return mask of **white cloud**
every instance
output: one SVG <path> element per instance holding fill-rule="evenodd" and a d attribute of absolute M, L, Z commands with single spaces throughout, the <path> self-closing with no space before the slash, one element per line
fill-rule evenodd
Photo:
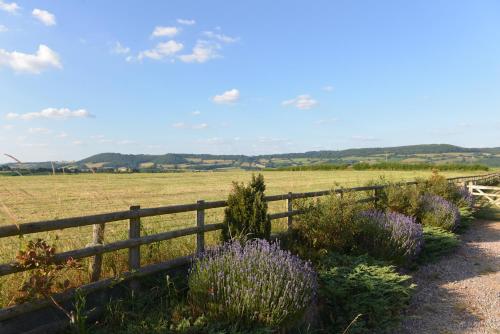
<path fill-rule="evenodd" d="M 179 122 L 172 124 L 172 127 L 180 129 L 185 128 L 186 128 L 186 124 L 183 122 Z"/>
<path fill-rule="evenodd" d="M 58 54 L 45 45 L 41 44 L 35 54 L 28 54 L 15 51 L 10 52 L 0 48 L 0 67 L 3 65 L 11 68 L 17 72 L 23 72 L 37 74 L 41 73 L 42 71 L 51 67 L 61 69 L 62 67 Z"/>
<path fill-rule="evenodd" d="M 318 105 L 318 101 L 312 98 L 311 96 L 304 94 L 305 95 L 300 95 L 295 98 L 288 100 L 283 101 L 282 104 L 283 106 L 287 106 L 291 105 L 299 109 L 303 110 L 307 110 L 312 108 Z"/>
<path fill-rule="evenodd" d="M 329 119 L 325 119 L 319 120 L 315 122 L 313 123 L 317 125 L 322 125 L 334 123 L 338 121 L 336 118 L 331 118 Z"/>
<path fill-rule="evenodd" d="M 232 90 L 227 91 L 220 95 L 215 95 L 212 100 L 216 103 L 221 104 L 228 104 L 233 103 L 239 100 L 240 96 L 239 90 L 235 89 L 230 89 Z"/>
<path fill-rule="evenodd" d="M 0 24 L 0 33 L 5 32 L 9 31 L 7 30 L 9 29 L 5 26 Z"/>
<path fill-rule="evenodd" d="M 205 31 L 204 30 L 203 35 L 209 38 L 215 39 L 221 42 L 228 43 L 233 43 L 239 40 L 239 38 L 232 37 L 222 34 L 215 33 L 211 31 Z"/>
<path fill-rule="evenodd" d="M 154 37 L 173 37 L 177 35 L 180 31 L 177 27 L 160 26 L 156 26 L 151 36 Z"/>
<path fill-rule="evenodd" d="M 121 145 L 128 145 L 137 143 L 135 141 L 127 140 L 119 140 L 121 141 L 117 141 L 116 144 Z"/>
<path fill-rule="evenodd" d="M 193 25 L 197 22 L 193 19 L 177 19 L 177 21 L 179 24 L 188 25 Z"/>
<path fill-rule="evenodd" d="M 38 128 L 29 128 L 28 131 L 29 133 L 34 134 L 50 134 L 52 131 L 46 128 L 36 127 Z"/>
<path fill-rule="evenodd" d="M 72 110 L 65 108 L 47 108 L 38 112 L 34 112 L 22 114 L 14 113 L 8 113 L 6 116 L 7 119 L 16 119 L 29 120 L 41 118 L 50 119 L 57 119 L 80 118 L 87 118 L 94 117 L 88 111 L 84 109 Z"/>
<path fill-rule="evenodd" d="M 201 114 L 201 112 L 197 110 L 193 111 L 192 114 L 193 116 L 197 116 Z"/>
<path fill-rule="evenodd" d="M 200 130 L 208 128 L 208 124 L 206 123 L 195 124 L 191 125 L 187 124 L 184 122 L 179 122 L 171 124 L 173 125 L 171 126 L 178 129 L 187 129 Z"/>
<path fill-rule="evenodd" d="M 196 124 L 192 126 L 192 130 L 193 129 L 197 130 L 204 129 L 208 128 L 208 124 L 204 123 L 200 123 L 202 124 Z"/>
<path fill-rule="evenodd" d="M 9 3 L 3 2 L 5 1 L 0 0 L 0 10 L 7 12 L 11 14 L 16 14 L 18 10 L 22 9 L 21 8 L 21 7 L 16 4 L 15 2 Z"/>
<path fill-rule="evenodd" d="M 5 124 L 7 125 L 3 125 L 2 128 L 4 130 L 9 131 L 13 129 L 14 127 L 14 126 L 10 124 Z"/>
<path fill-rule="evenodd" d="M 80 140 L 76 140 L 71 143 L 74 145 L 82 145 L 84 142 Z"/>
<path fill-rule="evenodd" d="M 64 132 L 59 133 L 56 137 L 57 138 L 61 138 L 59 139 L 66 138 L 68 137 L 68 134 Z"/>
<path fill-rule="evenodd" d="M 33 18 L 34 17 L 42 23 L 47 26 L 52 26 L 56 25 L 56 20 L 55 15 L 45 10 L 37 9 L 37 8 L 32 11 Z"/>
<path fill-rule="evenodd" d="M 127 54 L 130 52 L 130 48 L 122 45 L 118 40 L 112 47 L 111 52 L 117 54 Z"/>
<path fill-rule="evenodd" d="M 334 90 L 334 87 L 330 85 L 327 85 L 322 88 L 324 91 L 330 92 Z"/>
<path fill-rule="evenodd" d="M 179 59 L 184 62 L 189 63 L 195 62 L 199 63 L 203 63 L 211 59 L 215 58 L 220 57 L 216 51 L 221 48 L 219 45 L 206 41 L 198 40 L 194 46 L 191 54 L 179 55 Z"/>
<path fill-rule="evenodd" d="M 169 40 L 171 41 L 158 43 L 153 49 L 147 50 L 140 52 L 137 58 L 140 60 L 147 58 L 158 60 L 175 55 L 175 54 L 183 49 L 184 45 L 173 40 Z"/>

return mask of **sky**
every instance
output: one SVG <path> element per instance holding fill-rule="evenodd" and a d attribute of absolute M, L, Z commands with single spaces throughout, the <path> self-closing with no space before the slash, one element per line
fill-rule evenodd
<path fill-rule="evenodd" d="M 2 154 L 10 154 L 22 161 L 74 160 L 104 152 L 159 154 L 169 153 L 262 154 L 433 143 L 446 143 L 469 147 L 500 147 L 500 2 L 496 0 L 360 1 L 355 0 L 301 1 L 124 1 L 56 0 L 48 1 L 0 0 L 0 163 L 11 160 Z"/>

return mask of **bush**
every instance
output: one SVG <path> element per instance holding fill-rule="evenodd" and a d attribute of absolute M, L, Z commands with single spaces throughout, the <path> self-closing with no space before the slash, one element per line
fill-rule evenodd
<path fill-rule="evenodd" d="M 315 294 L 317 287 L 317 278 L 310 264 L 279 248 L 279 244 L 257 239 L 249 241 L 243 245 L 238 241 L 232 241 L 208 252 L 202 257 L 195 260 L 189 276 L 189 299 L 195 312 L 205 314 L 208 319 L 246 326 L 251 326 L 259 324 L 272 327 L 278 327 L 301 316 L 303 312 L 310 304 Z"/>
<path fill-rule="evenodd" d="M 413 217 L 419 220 L 422 214 L 422 206 L 421 195 L 415 186 L 401 184 L 399 183 L 391 183 L 379 192 L 379 196 L 376 207 L 381 210 L 387 210 L 400 213 L 410 217 Z"/>
<path fill-rule="evenodd" d="M 355 257 L 343 255 L 331 255 L 323 261 L 323 269 L 319 271 L 320 285 L 320 301 L 322 305 L 321 317 L 324 321 L 323 325 L 329 333 L 342 333 L 355 318 L 360 315 L 349 329 L 349 333 L 368 333 L 379 332 L 398 324 L 400 311 L 406 306 L 416 285 L 410 283 L 411 276 L 397 274 L 396 268 L 365 256 Z"/>
<path fill-rule="evenodd" d="M 354 193 L 345 192 L 342 197 L 334 193 L 321 199 L 313 200 L 305 200 L 298 203 L 297 208 L 304 213 L 300 215 L 295 220 L 292 229 L 292 237 L 305 247 L 321 251 L 328 250 L 333 250 L 341 252 L 349 252 L 356 248 L 357 244 L 357 238 L 363 226 L 358 214 L 366 207 L 356 202 L 356 198 Z"/>
<path fill-rule="evenodd" d="M 386 212 L 375 210 L 369 210 L 362 213 L 362 217 L 366 220 L 367 226 L 364 232 L 364 237 L 359 247 L 364 247 L 369 254 L 375 257 L 394 261 L 398 263 L 408 263 L 416 257 L 420 252 L 424 242 L 422 226 L 416 223 L 415 218 L 406 216 L 396 212 Z"/>
<path fill-rule="evenodd" d="M 418 259 L 418 262 L 423 263 L 433 262 L 437 260 L 442 256 L 451 253 L 459 244 L 459 240 L 457 236 L 452 232 L 447 231 L 439 227 L 429 226 L 424 226 L 423 229 L 424 240 L 425 240 L 423 249 Z"/>
<path fill-rule="evenodd" d="M 458 226 L 460 222 L 460 215 L 458 207 L 454 204 L 439 196 L 427 194 L 422 197 L 424 212 L 422 219 L 422 224 L 426 226 L 431 226 L 440 227 L 446 230 L 451 231 L 455 230 Z"/>
<path fill-rule="evenodd" d="M 253 175 L 251 181 L 247 186 L 233 182 L 233 190 L 228 199 L 228 205 L 225 211 L 225 217 L 223 223 L 222 237 L 225 242 L 233 238 L 260 238 L 269 239 L 271 230 L 271 222 L 267 211 L 268 207 L 264 197 L 265 185 L 263 176 L 260 174 L 257 176 Z"/>

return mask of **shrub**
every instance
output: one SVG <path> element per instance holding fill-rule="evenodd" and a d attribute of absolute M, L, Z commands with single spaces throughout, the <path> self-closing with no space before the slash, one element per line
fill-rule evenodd
<path fill-rule="evenodd" d="M 423 232 L 425 243 L 422 251 L 418 259 L 418 262 L 423 263 L 433 262 L 437 260 L 442 256 L 452 252 L 459 244 L 459 240 L 456 235 L 452 232 L 447 231 L 439 227 L 429 226 L 423 226 Z"/>
<path fill-rule="evenodd" d="M 398 323 L 400 311 L 406 306 L 416 285 L 410 283 L 411 276 L 397 274 L 395 267 L 387 265 L 382 262 L 374 260 L 366 256 L 355 257 L 343 255 L 331 255 L 323 260 L 323 269 L 319 270 L 320 287 L 319 294 L 322 307 L 321 313 L 324 327 L 330 333 L 341 333 L 356 317 L 360 315 L 349 329 L 349 333 L 368 333 L 379 332 L 392 327 Z"/>
<path fill-rule="evenodd" d="M 390 183 L 383 190 L 379 191 L 379 197 L 376 208 L 383 210 L 387 210 L 400 213 L 415 218 L 419 220 L 422 214 L 422 206 L 421 195 L 415 186 L 407 185 L 396 183 Z"/>
<path fill-rule="evenodd" d="M 407 263 L 416 257 L 421 250 L 424 242 L 422 226 L 416 223 L 415 218 L 406 216 L 396 212 L 386 212 L 375 210 L 369 210 L 362 213 L 362 217 L 365 218 L 367 225 L 362 242 L 360 242 L 360 247 L 364 247 L 369 254 L 376 257 L 393 260 L 399 263 Z"/>
<path fill-rule="evenodd" d="M 458 201 L 457 206 L 461 208 L 466 208 L 471 209 L 473 208 L 475 203 L 473 195 L 469 192 L 469 189 L 465 186 L 460 186 L 462 187 L 458 187 L 458 194 L 459 198 Z"/>
<path fill-rule="evenodd" d="M 230 240 L 232 238 L 260 238 L 269 239 L 271 228 L 271 224 L 269 216 L 267 213 L 268 206 L 264 198 L 265 185 L 263 176 L 260 174 L 257 176 L 253 175 L 251 181 L 247 186 L 234 182 L 232 192 L 228 198 L 228 205 L 225 211 L 225 217 L 223 223 L 222 237 L 224 241 Z"/>
<path fill-rule="evenodd" d="M 454 204 L 439 196 L 428 194 L 422 196 L 423 203 L 424 213 L 422 217 L 422 224 L 426 226 L 433 226 L 440 227 L 446 230 L 451 231 L 455 230 L 460 222 L 460 214 L 457 206 Z"/>
<path fill-rule="evenodd" d="M 305 262 L 288 252 L 280 249 L 278 243 L 270 243 L 264 240 L 257 239 L 249 241 L 243 245 L 238 241 L 233 241 L 209 251 L 201 257 L 195 260 L 189 276 L 189 299 L 196 313 L 203 313 L 210 319 L 245 326 L 259 324 L 272 327 L 279 327 L 287 322 L 298 318 L 311 302 L 315 294 L 317 283 L 317 278 L 309 262 Z"/>
<path fill-rule="evenodd" d="M 359 213 L 366 207 L 356 202 L 355 194 L 347 192 L 340 196 L 334 193 L 321 199 L 313 200 L 305 200 L 298 203 L 297 209 L 304 212 L 295 219 L 292 229 L 292 236 L 306 247 L 321 251 L 326 250 L 333 250 L 343 252 L 349 252 L 356 248 L 357 243 L 356 239 L 362 228 L 362 222 L 359 218 Z"/>

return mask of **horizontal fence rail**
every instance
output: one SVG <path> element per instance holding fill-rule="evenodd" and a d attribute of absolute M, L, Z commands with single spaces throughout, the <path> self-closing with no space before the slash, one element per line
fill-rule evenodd
<path fill-rule="evenodd" d="M 190 235 L 196 235 L 196 253 L 202 253 L 205 248 L 204 233 L 223 229 L 223 224 L 205 224 L 205 210 L 227 207 L 227 200 L 206 202 L 201 200 L 195 203 L 151 208 L 142 208 L 133 205 L 129 210 L 87 216 L 3 226 L 0 227 L 0 238 L 2 238 L 93 225 L 93 242 L 84 248 L 58 253 L 53 257 L 54 263 L 64 263 L 68 258 L 76 259 L 91 258 L 91 283 L 54 295 L 53 299 L 59 302 L 73 298 L 76 289 L 86 293 L 111 286 L 116 283 L 117 278 L 100 279 L 103 254 L 125 249 L 129 249 L 129 271 L 121 274 L 118 280 L 123 281 L 131 280 L 146 275 L 187 264 L 191 261 L 193 255 L 177 258 L 164 262 L 140 266 L 140 246 Z M 298 210 L 293 210 L 293 200 L 298 199 L 319 197 L 331 194 L 341 194 L 350 192 L 373 191 L 375 196 L 364 198 L 358 202 L 369 202 L 377 200 L 377 191 L 384 189 L 387 185 L 373 185 L 360 187 L 336 189 L 312 192 L 293 193 L 265 196 L 266 202 L 286 201 L 287 211 L 270 214 L 272 220 L 287 218 L 288 229 L 292 223 L 292 217 L 302 213 Z M 179 213 L 196 212 L 196 226 L 145 236 L 140 236 L 141 218 Z M 0 309 L 0 321 L 51 305 L 52 300 L 43 300 L 35 302 L 19 304 Z M 108 243 L 103 243 L 106 223 L 129 220 L 129 239 Z M 500 179 L 500 172 L 491 174 L 462 177 L 448 178 L 448 182 L 463 183 L 487 182 Z M 11 274 L 27 271 L 33 269 L 20 266 L 15 262 L 0 264 L 0 277 Z M 405 185 L 415 185 L 416 181 L 401 183 Z"/>

